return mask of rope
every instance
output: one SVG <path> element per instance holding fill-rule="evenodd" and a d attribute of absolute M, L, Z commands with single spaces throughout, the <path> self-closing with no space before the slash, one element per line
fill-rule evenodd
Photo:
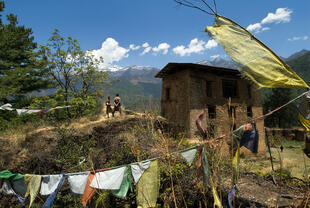
<path fill-rule="evenodd" d="M 295 98 L 291 100 L 285 104 L 281 106 L 266 114 L 256 118 L 253 120 L 254 122 L 265 119 L 267 117 L 286 106 L 290 104 L 296 100 L 300 98 L 310 92 L 307 92 L 309 91 L 305 92 Z"/>
<path fill-rule="evenodd" d="M 271 115 L 277 111 L 278 111 L 283 108 L 300 98 L 307 94 L 310 94 L 310 91 L 306 91 L 308 92 L 305 92 L 293 99 L 281 106 L 264 115 L 258 117 L 252 120 L 253 122 L 257 122 L 258 121 L 263 120 L 267 117 Z M 234 132 L 232 131 L 230 132 L 225 134 L 221 136 L 214 139 L 208 140 L 197 144 L 203 145 L 209 143 L 215 143 L 223 139 L 227 136 L 231 135 Z M 196 121 L 197 123 L 197 120 Z M 200 122 L 201 124 L 201 121 Z"/>

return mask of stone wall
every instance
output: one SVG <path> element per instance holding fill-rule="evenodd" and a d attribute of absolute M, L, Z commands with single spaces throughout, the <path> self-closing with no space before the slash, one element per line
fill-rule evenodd
<path fill-rule="evenodd" d="M 306 137 L 307 137 L 307 133 L 304 129 L 300 128 L 293 129 L 289 129 L 271 128 L 267 128 L 267 127 L 265 128 L 266 136 L 269 138 L 274 137 L 272 138 L 279 139 L 285 139 L 290 141 L 292 140 L 301 141 L 305 141 Z"/>
<path fill-rule="evenodd" d="M 266 126 L 265 131 L 266 136 L 270 139 L 271 138 L 279 140 L 280 139 L 284 139 L 290 141 L 294 140 L 299 141 L 305 141 L 305 149 L 308 155 L 309 153 L 310 155 L 310 134 L 309 134 L 302 128 L 289 129 L 271 128 L 267 128 Z"/>

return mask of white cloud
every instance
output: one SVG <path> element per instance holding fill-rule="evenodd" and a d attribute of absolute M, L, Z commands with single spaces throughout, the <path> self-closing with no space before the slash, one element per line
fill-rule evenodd
<path fill-rule="evenodd" d="M 292 41 L 303 40 L 307 40 L 308 38 L 308 36 L 304 36 L 302 37 L 296 37 L 290 38 L 287 40 Z"/>
<path fill-rule="evenodd" d="M 250 24 L 246 29 L 251 32 L 258 33 L 269 30 L 271 29 L 268 27 L 263 27 L 261 23 L 256 23 L 254 24 Z"/>
<path fill-rule="evenodd" d="M 144 55 L 150 52 L 152 48 L 149 46 L 147 47 L 145 47 L 144 51 L 139 55 Z"/>
<path fill-rule="evenodd" d="M 202 40 L 197 40 L 199 39 L 195 38 L 191 40 L 187 47 L 186 47 L 183 45 L 178 46 L 174 48 L 173 47 L 173 52 L 181 56 L 189 55 L 193 53 L 202 53 L 204 50 L 213 48 L 217 46 L 217 42 L 214 40 L 209 40 L 207 43 Z"/>
<path fill-rule="evenodd" d="M 267 17 L 266 17 L 260 22 L 263 24 L 270 23 L 274 23 L 278 24 L 281 23 L 285 23 L 290 22 L 291 18 L 290 16 L 293 11 L 287 8 L 278 8 L 276 11 L 276 13 L 268 13 Z"/>
<path fill-rule="evenodd" d="M 215 59 L 221 57 L 219 56 L 221 55 L 218 54 L 210 56 L 211 59 Z"/>
<path fill-rule="evenodd" d="M 161 43 L 156 47 L 152 48 L 153 51 L 157 53 L 161 51 L 162 51 L 163 54 L 167 54 L 168 52 L 169 47 L 170 49 L 170 45 L 167 43 Z"/>
<path fill-rule="evenodd" d="M 143 45 L 142 43 L 142 47 L 146 48 L 150 46 L 149 45 L 146 41 Z"/>
<path fill-rule="evenodd" d="M 124 58 L 128 57 L 129 56 L 128 51 L 129 53 L 129 49 L 124 48 L 120 46 L 118 42 L 112 38 L 107 38 L 102 44 L 101 48 L 96 50 L 92 50 L 88 52 L 92 53 L 96 58 L 98 58 L 102 57 L 104 61 L 103 66 L 107 66 L 112 64 L 113 62 L 117 62 Z"/>
<path fill-rule="evenodd" d="M 210 40 L 209 40 L 205 46 L 206 49 L 210 49 L 218 46 L 218 44 L 216 40 L 212 39 Z"/>
<path fill-rule="evenodd" d="M 258 33 L 262 28 L 262 27 L 261 23 L 254 23 L 256 24 L 251 24 L 246 28 L 248 31 Z"/>
<path fill-rule="evenodd" d="M 246 28 L 248 31 L 258 33 L 264 31 L 270 30 L 270 28 L 268 27 L 263 27 L 264 24 L 269 24 L 273 23 L 277 24 L 282 23 L 286 23 L 290 22 L 291 18 L 291 14 L 293 11 L 287 8 L 278 8 L 275 13 L 268 13 L 266 17 L 259 23 L 251 24 Z"/>
<path fill-rule="evenodd" d="M 130 49 L 134 51 L 135 50 L 141 49 L 140 48 L 140 46 L 139 45 L 135 46 L 134 44 L 130 44 L 129 47 Z"/>

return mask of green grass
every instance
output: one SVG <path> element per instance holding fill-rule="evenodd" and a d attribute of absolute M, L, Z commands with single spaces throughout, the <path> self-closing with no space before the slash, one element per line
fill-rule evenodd
<path fill-rule="evenodd" d="M 310 158 L 305 155 L 303 151 L 304 147 L 304 142 L 296 141 L 281 141 L 284 148 L 282 153 L 279 148 L 281 144 L 276 144 L 271 149 L 274 165 L 276 172 L 280 172 L 281 167 L 282 168 L 282 172 L 289 176 L 298 178 L 303 179 L 308 179 L 305 177 L 305 173 L 308 174 L 310 173 Z M 256 156 L 241 158 L 240 165 L 242 171 L 252 172 L 263 175 L 267 175 L 272 172 L 271 165 L 268 151 L 264 156 Z M 282 164 L 280 163 L 282 159 Z M 305 165 L 307 169 L 306 172 Z"/>

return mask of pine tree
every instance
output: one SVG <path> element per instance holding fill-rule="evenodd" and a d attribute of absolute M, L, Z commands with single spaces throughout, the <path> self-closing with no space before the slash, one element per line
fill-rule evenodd
<path fill-rule="evenodd" d="M 37 45 L 34 41 L 34 37 L 32 35 L 32 30 L 33 29 L 18 25 L 17 16 L 12 14 L 7 14 L 7 24 L 3 23 L 1 12 L 3 12 L 5 6 L 4 2 L 0 2 L 0 87 L 0 101 L 5 102 L 11 101 L 16 102 L 27 95 L 27 93 L 37 90 L 47 88 L 49 87 L 50 82 L 47 78 L 47 71 L 44 60 L 40 58 L 40 53 L 37 49 Z"/>
<path fill-rule="evenodd" d="M 269 127 L 288 128 L 296 126 L 298 123 L 296 105 L 292 104 L 289 105 L 281 109 L 265 119 L 265 125 Z M 264 113 L 267 113 L 288 102 L 292 99 L 294 98 L 292 89 L 277 88 L 273 88 L 269 90 L 271 91 L 269 94 L 265 99 L 264 106 Z"/>

